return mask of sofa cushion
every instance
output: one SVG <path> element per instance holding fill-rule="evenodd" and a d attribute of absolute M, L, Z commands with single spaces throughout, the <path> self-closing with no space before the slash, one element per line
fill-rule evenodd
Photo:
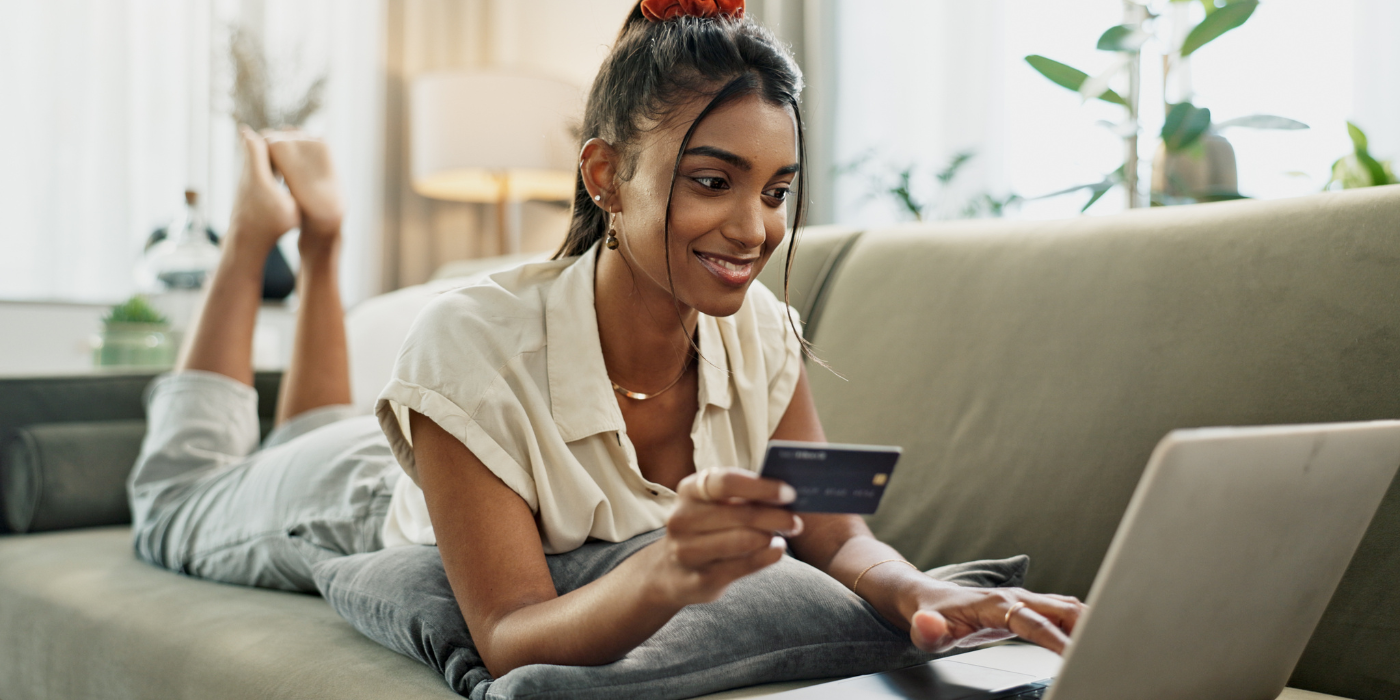
<path fill-rule="evenodd" d="M 871 523 L 875 532 L 919 564 L 1026 552 L 1037 564 L 1028 583 L 1032 589 L 1085 596 L 1154 445 L 1170 430 L 1198 426 L 1307 423 L 1400 418 L 1400 187 L 1381 187 L 1272 202 L 1237 202 L 1162 209 L 1112 217 L 1036 222 L 969 222 L 868 232 L 857 242 L 833 279 L 814 343 L 842 378 L 813 367 L 810 381 L 827 433 L 833 441 L 903 445 L 906 452 Z M 1380 559 L 1354 566 L 1334 597 L 1333 610 L 1356 608 L 1349 624 L 1338 626 L 1330 611 L 1297 671 L 1306 687 L 1355 698 L 1395 697 L 1400 681 L 1400 626 L 1386 616 L 1400 608 L 1395 555 L 1400 529 L 1394 497 L 1386 499 L 1357 557 Z"/>
<path fill-rule="evenodd" d="M 521 667 L 493 681 L 476 651 L 435 547 L 396 547 L 376 552 L 331 559 L 315 565 L 315 580 L 331 606 L 367 636 L 435 668 L 455 691 L 474 700 L 517 698 L 548 699 L 674 699 L 759 683 L 854 675 L 904 667 L 932 657 L 910 645 L 909 638 L 834 579 L 791 557 L 739 580 L 717 602 L 686 607 L 644 643 L 613 664 L 584 667 L 539 664 Z M 592 542 L 570 552 L 546 557 L 557 592 L 562 596 L 596 579 L 665 534 L 661 529 L 618 543 Z M 945 566 L 928 573 L 934 577 L 968 586 L 986 587 L 1020 585 L 1028 564 L 1026 557 Z"/>
<path fill-rule="evenodd" d="M 0 692 L 6 700 L 81 698 L 85 700 L 179 698 L 219 699 L 273 698 L 325 700 L 456 698 L 433 671 L 415 661 L 386 650 L 351 628 L 319 597 L 206 582 L 152 567 L 134 559 L 129 528 L 118 527 L 0 537 L 0 668 Z"/>

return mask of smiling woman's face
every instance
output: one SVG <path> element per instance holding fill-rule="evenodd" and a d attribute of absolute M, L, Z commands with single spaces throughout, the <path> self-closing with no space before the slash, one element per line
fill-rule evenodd
<path fill-rule="evenodd" d="M 675 298 L 685 306 L 712 316 L 727 316 L 739 311 L 747 289 L 785 235 L 788 217 L 787 203 L 798 166 L 796 120 L 790 108 L 771 105 L 751 94 L 714 110 L 698 125 L 682 157 L 671 194 L 670 261 Z M 635 271 L 638 285 L 651 285 L 671 296 L 667 283 L 665 232 L 666 206 L 676 156 L 687 128 L 706 103 L 701 102 L 682 109 L 672 124 L 645 132 L 637 146 L 634 177 L 618 186 L 620 251 Z"/>

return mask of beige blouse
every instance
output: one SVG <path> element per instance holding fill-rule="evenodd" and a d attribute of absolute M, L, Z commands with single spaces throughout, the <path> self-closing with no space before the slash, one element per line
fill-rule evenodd
<path fill-rule="evenodd" d="M 417 477 L 407 411 L 425 415 L 461 442 L 535 512 L 546 554 L 572 551 L 590 538 L 618 542 L 663 526 L 678 497 L 671 489 L 647 480 L 642 474 L 603 361 L 594 303 L 596 247 L 582 256 L 518 267 L 438 297 L 419 315 L 399 355 L 392 379 L 376 401 L 376 414 L 398 460 L 410 478 L 398 480 L 383 531 L 384 546 L 437 543 Z M 729 466 L 759 471 L 766 444 L 791 401 L 801 369 L 800 343 L 784 314 L 796 314 L 756 280 L 737 314 L 722 318 L 699 316 L 699 400 L 691 434 L 696 470 Z"/>

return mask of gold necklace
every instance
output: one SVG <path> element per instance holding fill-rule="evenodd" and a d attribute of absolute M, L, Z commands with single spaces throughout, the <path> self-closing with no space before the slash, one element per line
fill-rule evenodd
<path fill-rule="evenodd" d="M 688 370 L 694 356 L 688 349 L 687 354 L 687 359 L 680 372 L 673 381 L 664 388 L 653 393 L 642 393 L 629 391 L 610 379 L 613 389 L 619 394 L 628 398 L 636 400 L 644 400 L 654 398 L 664 393 L 675 386 L 684 377 Z"/>

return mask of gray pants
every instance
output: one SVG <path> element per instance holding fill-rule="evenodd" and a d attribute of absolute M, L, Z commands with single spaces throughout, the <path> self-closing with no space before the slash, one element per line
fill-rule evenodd
<path fill-rule="evenodd" d="M 323 407 L 297 416 L 275 429 L 260 446 L 256 391 L 219 373 L 188 371 L 158 377 L 147 392 L 148 431 L 128 484 L 136 553 L 146 562 L 186 574 L 231 583 L 295 591 L 316 591 L 311 565 L 329 558 L 382 549 L 381 531 L 394 483 L 402 473 L 374 417 L 354 416 L 350 406 Z"/>

